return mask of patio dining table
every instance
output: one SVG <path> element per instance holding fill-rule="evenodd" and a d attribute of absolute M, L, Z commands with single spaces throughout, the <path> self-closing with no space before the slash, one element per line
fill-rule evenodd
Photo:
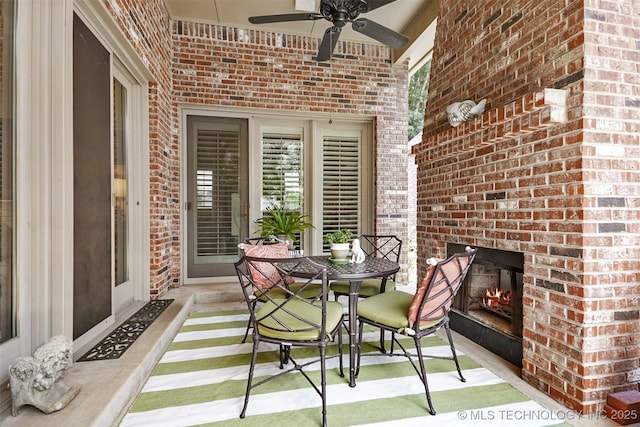
<path fill-rule="evenodd" d="M 361 263 L 352 263 L 336 264 L 332 263 L 329 256 L 311 256 L 307 258 L 320 265 L 326 268 L 329 281 L 338 280 L 349 280 L 350 284 L 348 310 L 348 323 L 347 327 L 349 338 L 349 383 L 350 387 L 355 387 L 355 377 L 356 369 L 355 365 L 357 338 L 356 339 L 357 329 L 357 305 L 360 287 L 364 279 L 373 278 L 382 278 L 384 282 L 389 277 L 396 273 L 400 268 L 399 264 L 384 258 L 368 257 Z M 308 264 L 300 263 L 290 275 L 303 278 L 313 277 L 318 268 Z"/>

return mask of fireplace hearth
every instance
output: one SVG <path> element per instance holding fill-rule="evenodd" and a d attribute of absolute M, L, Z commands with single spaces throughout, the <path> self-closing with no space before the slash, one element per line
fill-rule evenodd
<path fill-rule="evenodd" d="M 450 315 L 450 324 L 452 329 L 519 367 L 522 367 L 522 293 L 524 257 L 522 253 L 486 248 L 478 248 L 478 253 L 461 289 L 456 296 Z M 465 245 L 447 243 L 447 256 L 464 250 Z"/>

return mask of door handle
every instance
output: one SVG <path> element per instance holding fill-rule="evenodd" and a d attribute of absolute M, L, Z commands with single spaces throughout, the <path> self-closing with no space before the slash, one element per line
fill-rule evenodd
<path fill-rule="evenodd" d="M 185 205 L 186 210 L 191 210 L 191 202 L 186 202 Z"/>
<path fill-rule="evenodd" d="M 246 201 L 243 205 L 243 216 L 246 220 L 248 217 L 249 209 L 248 204 Z"/>

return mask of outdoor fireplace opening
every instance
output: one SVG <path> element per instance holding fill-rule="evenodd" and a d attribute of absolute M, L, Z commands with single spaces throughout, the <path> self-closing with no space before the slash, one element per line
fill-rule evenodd
<path fill-rule="evenodd" d="M 451 328 L 456 331 L 519 367 L 522 365 L 522 294 L 524 257 L 522 253 L 485 248 L 478 248 L 477 255 L 461 289 L 454 300 L 451 312 Z M 447 243 L 447 256 L 464 251 L 464 245 Z"/>

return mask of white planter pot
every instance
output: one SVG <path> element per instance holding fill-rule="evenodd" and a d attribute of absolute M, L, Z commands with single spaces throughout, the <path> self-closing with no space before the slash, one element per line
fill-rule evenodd
<path fill-rule="evenodd" d="M 330 246 L 331 255 L 332 259 L 336 259 L 337 260 L 341 259 L 345 259 L 349 256 L 349 252 L 350 244 L 348 243 L 332 243 Z"/>

